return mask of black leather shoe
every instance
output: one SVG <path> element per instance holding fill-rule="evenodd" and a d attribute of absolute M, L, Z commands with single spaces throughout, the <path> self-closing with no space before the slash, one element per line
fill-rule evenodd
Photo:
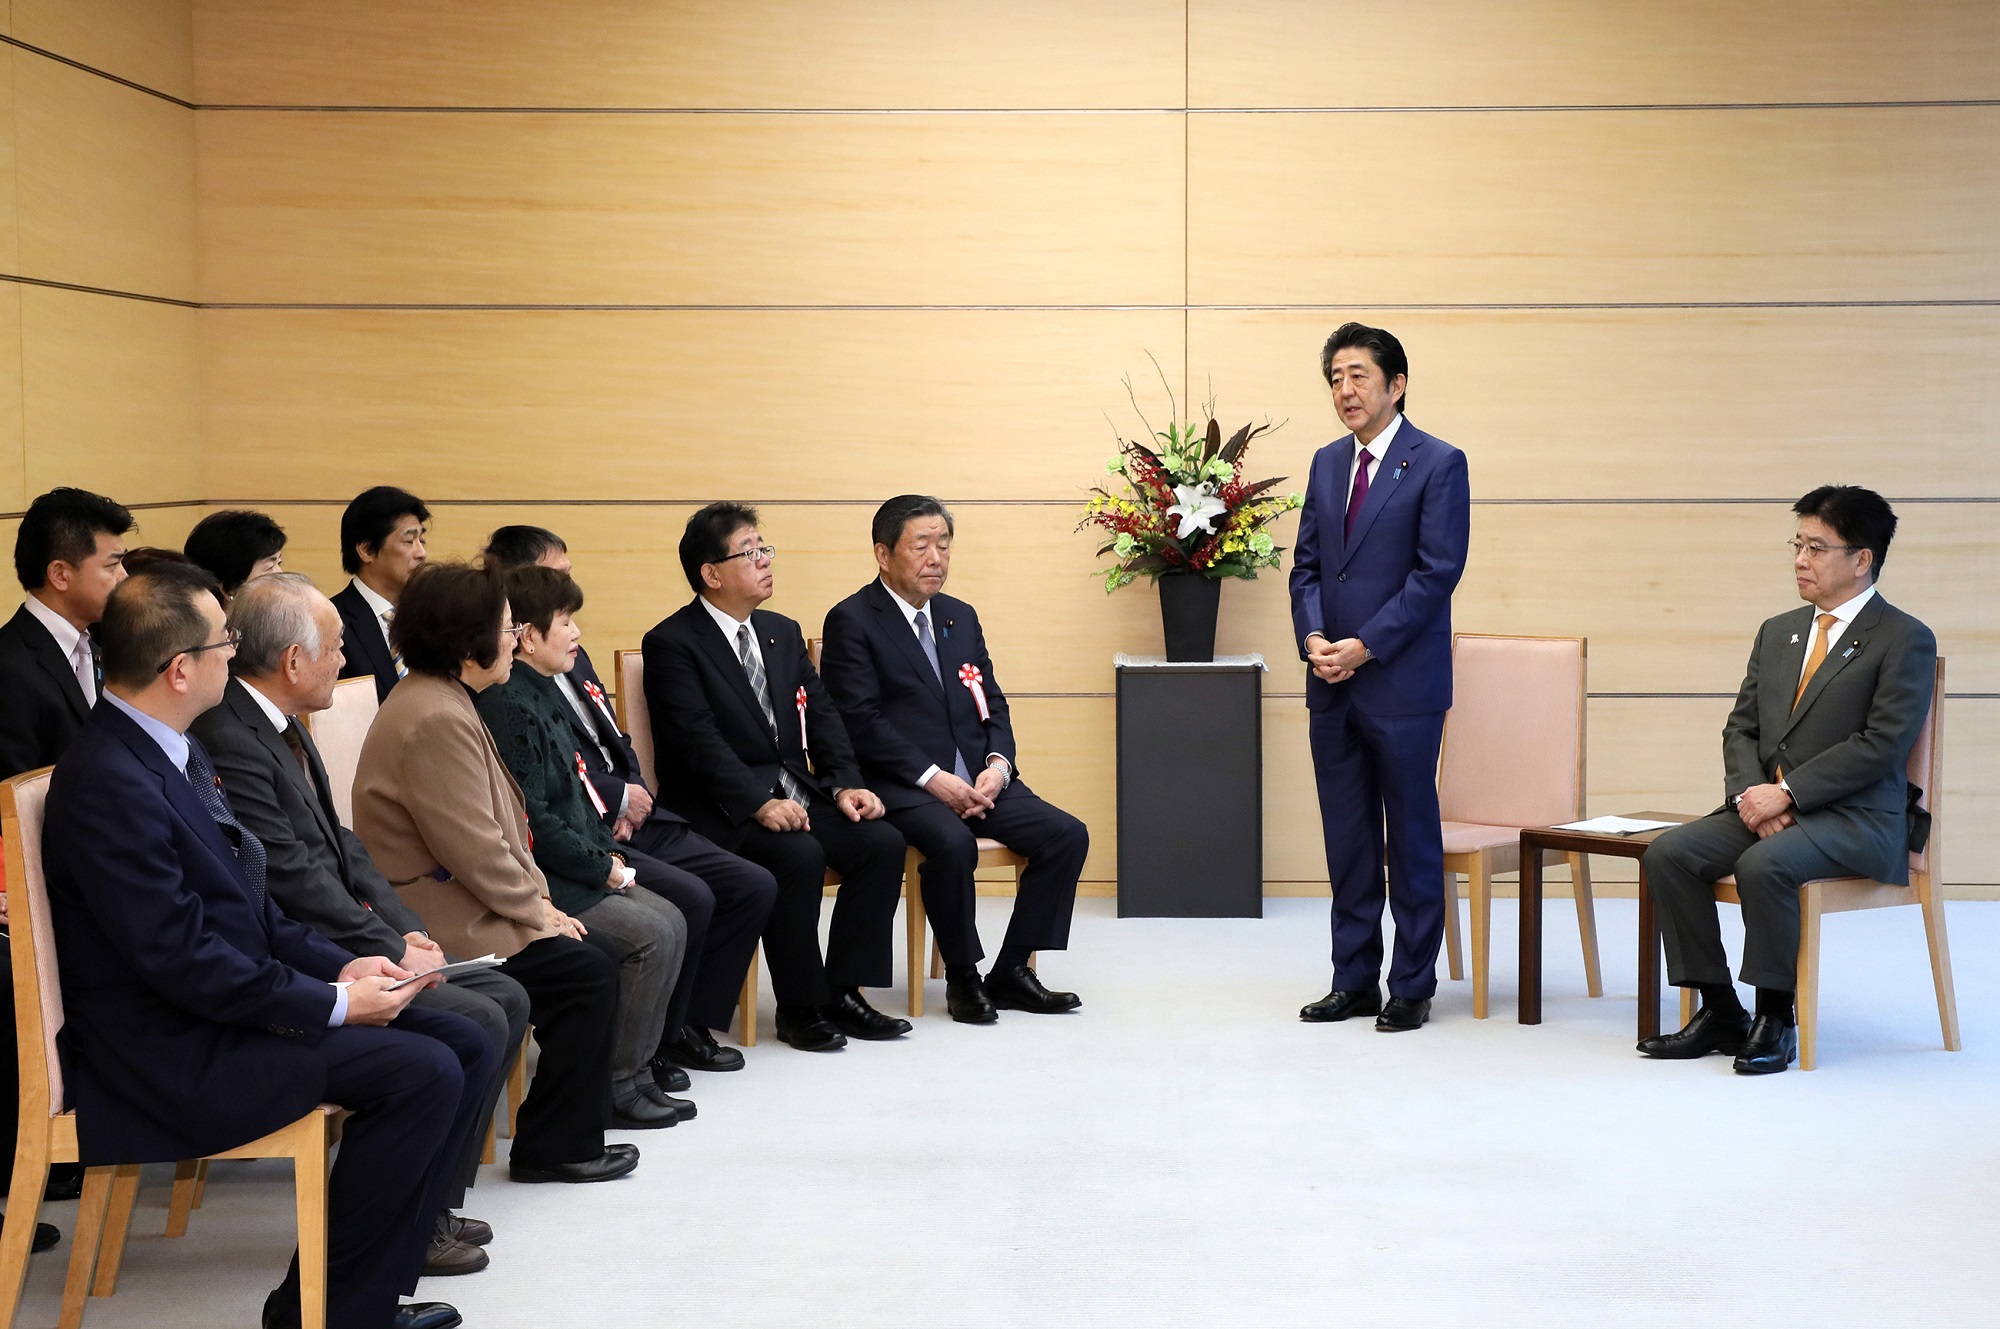
<path fill-rule="evenodd" d="M 509 1171 L 511 1180 L 522 1183 L 543 1183 L 547 1182 L 584 1183 L 607 1181 L 622 1177 L 634 1171 L 639 1161 L 636 1146 L 612 1144 L 596 1159 L 572 1163 L 530 1164 L 510 1160 Z"/>
<path fill-rule="evenodd" d="M 953 1021 L 975 1024 L 989 1024 L 997 1021 L 997 1009 L 989 997 L 982 980 L 976 975 L 960 980 L 947 978 L 947 1009 Z"/>
<path fill-rule="evenodd" d="M 1379 989 L 1372 988 L 1365 990 L 1334 990 L 1321 1000 L 1303 1007 L 1300 1012 L 1300 1020 L 1308 1022 L 1337 1022 L 1361 1016 L 1372 1016 L 1381 1013 L 1382 1003 Z"/>
<path fill-rule="evenodd" d="M 742 1053 L 738 1049 L 720 1047 L 710 1030 L 702 1027 L 688 1026 L 667 1047 L 667 1055 L 672 1064 L 691 1070 L 721 1072 L 740 1070 L 746 1064 Z"/>
<path fill-rule="evenodd" d="M 440 1302 L 412 1302 L 399 1306 L 394 1317 L 394 1329 L 455 1329 L 463 1323 L 461 1314 L 451 1305 Z"/>
<path fill-rule="evenodd" d="M 51 1166 L 45 1187 L 44 1200 L 50 1202 L 62 1202 L 80 1199 L 85 1169 L 76 1164 L 56 1164 Z"/>
<path fill-rule="evenodd" d="M 1411 999 L 1392 996 L 1377 1017 L 1374 1028 L 1379 1032 L 1409 1032 L 1420 1028 L 1430 1019 L 1431 999 Z"/>
<path fill-rule="evenodd" d="M 651 1085 L 628 1084 L 614 1090 L 612 1105 L 612 1126 L 621 1129 L 653 1129 L 671 1127 L 679 1123 L 681 1116 L 677 1109 L 659 1101 L 655 1096 Z"/>
<path fill-rule="evenodd" d="M 660 1104 L 673 1110 L 681 1122 L 693 1119 L 697 1114 L 696 1104 L 691 1100 L 671 1096 L 656 1084 L 648 1084 L 643 1087 L 643 1092 L 654 1102 Z"/>
<path fill-rule="evenodd" d="M 37 1222 L 32 1243 L 32 1252 L 39 1252 L 47 1250 L 58 1244 L 61 1238 L 61 1234 L 58 1228 L 52 1224 Z"/>
<path fill-rule="evenodd" d="M 480 1247 L 462 1242 L 453 1235 L 449 1215 L 442 1215 L 435 1227 L 426 1253 L 422 1273 L 427 1277 L 464 1275 L 479 1272 L 488 1267 L 491 1258 Z"/>
<path fill-rule="evenodd" d="M 1715 1051 L 1733 1055 L 1738 1051 L 1750 1027 L 1749 1016 L 1739 1009 L 1734 1015 L 1726 1015 L 1704 1005 L 1684 1028 L 1674 1034 L 1658 1036 L 1640 1041 L 1636 1047 L 1640 1053 L 1653 1059 L 1695 1059 Z"/>
<path fill-rule="evenodd" d="M 482 1247 L 490 1243 L 493 1238 L 493 1230 L 486 1222 L 473 1218 L 447 1213 L 447 1221 L 450 1226 L 452 1236 L 465 1244 Z"/>
<path fill-rule="evenodd" d="M 824 1017 L 816 1007 L 779 1007 L 776 1014 L 776 1032 L 779 1039 L 798 1050 L 812 1052 L 826 1052 L 844 1048 L 847 1040 L 844 1034 Z"/>
<path fill-rule="evenodd" d="M 687 1092 L 691 1087 L 691 1080 L 686 1070 L 677 1065 L 665 1054 L 655 1057 L 649 1064 L 656 1085 L 666 1092 L 675 1094 Z"/>
<path fill-rule="evenodd" d="M 1053 991 L 1046 988 L 1032 968 L 1023 963 L 1008 970 L 996 968 L 985 977 L 984 986 L 989 1001 L 997 1008 L 1045 1014 L 1063 1013 L 1080 1008 L 1080 998 L 1074 993 Z"/>
<path fill-rule="evenodd" d="M 908 1034 L 912 1027 L 909 1021 L 882 1013 L 874 1008 L 855 991 L 842 994 L 820 1010 L 825 1019 L 847 1036 L 866 1041 L 884 1041 Z"/>
<path fill-rule="evenodd" d="M 1738 1074 L 1760 1075 L 1784 1072 L 1798 1057 L 1797 1026 L 1776 1017 L 1759 1015 L 1754 1019 L 1734 1061 L 1734 1069 Z"/>

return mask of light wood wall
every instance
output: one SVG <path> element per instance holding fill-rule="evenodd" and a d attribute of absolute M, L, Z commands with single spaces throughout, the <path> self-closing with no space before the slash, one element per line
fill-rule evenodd
<path fill-rule="evenodd" d="M 981 604 L 1017 712 L 1028 778 L 1093 824 L 1092 880 L 1115 878 L 1110 653 L 1158 649 L 1157 605 L 1144 586 L 1103 597 L 1074 510 L 1131 414 L 1120 380 L 1130 374 L 1155 421 L 1166 412 L 1149 353 L 1183 402 L 1216 392 L 1224 420 L 1287 420 L 1256 457 L 1260 472 L 1303 477 L 1311 451 L 1339 432 L 1316 366 L 1320 341 L 1347 316 L 1394 328 L 1412 352 L 1411 418 L 1471 454 L 1474 552 L 1455 610 L 1461 628 L 1589 636 L 1592 811 L 1710 807 L 1719 789 L 1719 730 L 1755 623 L 1788 604 L 1788 500 L 1825 479 L 1875 485 L 1905 518 L 1883 590 L 1937 627 L 1950 662 L 1948 878 L 2000 884 L 2000 856 L 1970 830 L 2000 814 L 2000 660 L 1983 590 L 1995 583 L 2000 326 L 2000 9 L 1981 1 L 1605 6 L 1589 0 L 1438 0 L 1415 20 L 1368 22 L 1304 0 L 1118 0 L 1114 3 L 724 0 L 655 5 L 616 0 L 197 0 L 186 8 L 126 0 L 129 22 L 95 23 L 103 5 L 14 2 L 76 58 L 201 107 L 195 111 L 74 70 L 34 66 L 36 106 L 78 106 L 17 141 L 68 133 L 90 179 L 16 189 L 69 219 L 35 242 L 79 283 L 199 300 L 199 311 L 97 300 L 22 356 L 69 395 L 43 469 L 20 440 L 20 476 L 99 474 L 110 492 L 268 506 L 294 535 L 290 562 L 335 586 L 338 505 L 368 483 L 402 482 L 434 503 L 437 553 L 470 553 L 503 520 L 552 525 L 573 544 L 594 649 L 625 647 L 687 595 L 671 553 L 687 511 L 714 497 L 757 501 L 781 555 L 775 606 L 809 625 L 870 574 L 865 525 L 875 501 L 907 488 L 945 496 L 961 520 L 952 589 Z M 1265 652 L 1268 889 L 1325 888 L 1282 578 L 1226 588 L 1222 648 Z M 45 291 L 0 289 L 0 327 L 58 328 Z M 88 390 L 98 345 L 124 346 L 138 397 Z M 118 442 L 199 405 L 178 452 Z M 199 394 L 166 390 L 191 381 L 167 349 L 198 345 Z M 191 213 L 168 186 L 184 160 L 200 166 Z M 148 536 L 195 513 L 150 514 Z"/>

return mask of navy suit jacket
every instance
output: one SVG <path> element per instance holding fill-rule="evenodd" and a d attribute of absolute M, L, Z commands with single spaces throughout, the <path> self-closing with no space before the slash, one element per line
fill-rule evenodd
<path fill-rule="evenodd" d="M 332 980 L 352 957 L 254 895 L 230 841 L 153 738 L 117 708 L 104 704 L 54 770 L 42 842 L 66 1020 L 58 1036 L 70 1107 L 76 1110 L 81 1162 L 86 1166 L 188 1159 L 241 1145 L 295 1120 L 324 1098 L 325 1068 L 317 1051 L 336 1002 Z"/>
<path fill-rule="evenodd" d="M 800 625 L 782 614 L 753 610 L 749 624 L 762 653 L 777 732 L 774 737 L 732 644 L 697 598 L 657 625 L 643 639 L 645 688 L 654 731 L 660 802 L 684 814 L 699 832 L 728 849 L 740 844 L 756 811 L 775 795 L 781 767 L 829 800 L 836 789 L 864 786 L 844 724 L 810 660 Z M 806 690 L 806 746 L 800 743 L 797 692 Z"/>
<path fill-rule="evenodd" d="M 568 677 L 592 718 L 588 727 L 565 701 L 564 716 L 579 739 L 579 752 L 584 757 L 588 779 L 607 809 L 603 819 L 608 826 L 616 823 L 627 785 L 645 785 L 639 762 L 628 736 L 619 728 L 607 693 L 586 651 L 579 646 L 576 660 Z M 685 824 L 687 820 L 656 801 L 652 818 Z M 604 758 L 607 750 L 611 759 L 608 764 Z"/>
<path fill-rule="evenodd" d="M 1452 706 L 1450 598 L 1463 572 L 1469 544 L 1469 480 L 1465 453 L 1418 429 L 1406 417 L 1379 463 L 1350 540 L 1343 538 L 1350 473 L 1357 446 L 1353 434 L 1321 448 L 1313 459 L 1295 546 L 1290 585 L 1295 636 L 1303 657 L 1306 637 L 1317 631 L 1331 642 L 1357 636 L 1375 656 L 1344 683 L 1329 684 L 1308 673 L 1307 707 L 1322 711 L 1336 705 L 1336 687 L 1362 712 L 1381 716 L 1444 712 Z"/>
<path fill-rule="evenodd" d="M 0 780 L 53 764 L 64 753 L 87 722 L 92 712 L 68 660 L 47 628 L 23 605 L 7 623 L 0 626 Z"/>
<path fill-rule="evenodd" d="M 342 620 L 344 661 L 340 674 L 340 678 L 373 677 L 377 683 L 378 702 L 386 700 L 390 691 L 399 680 L 379 618 L 351 581 L 347 587 L 330 597 Z"/>
<path fill-rule="evenodd" d="M 1001 755 L 1020 774 L 1006 699 L 994 673 L 977 614 L 968 603 L 940 593 L 927 604 L 940 670 L 934 673 L 900 608 L 877 579 L 835 606 L 827 615 L 821 666 L 826 684 L 845 721 L 865 780 L 891 810 L 931 805 L 936 799 L 915 782 L 931 764 L 952 772 L 954 750 L 963 755 L 968 770 L 977 775 L 992 754 Z M 990 715 L 982 722 L 970 691 L 957 677 L 967 662 L 979 669 Z M 1006 792 L 1027 791 L 1017 777 Z"/>

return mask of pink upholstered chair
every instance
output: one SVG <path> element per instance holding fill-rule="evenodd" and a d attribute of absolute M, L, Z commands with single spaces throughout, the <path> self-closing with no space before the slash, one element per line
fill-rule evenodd
<path fill-rule="evenodd" d="M 1446 877 L 1448 964 L 1452 979 L 1463 978 L 1455 875 L 1467 877 L 1471 902 L 1474 1017 L 1488 1016 L 1492 877 L 1519 869 L 1519 830 L 1572 821 L 1585 815 L 1586 640 L 1455 633 L 1453 645 L 1453 706 L 1446 719 L 1438 776 Z M 1584 855 L 1569 855 L 1589 996 L 1603 995 L 1588 866 Z"/>
<path fill-rule="evenodd" d="M 371 676 L 339 681 L 335 686 L 331 705 L 325 710 L 307 717 L 307 726 L 326 768 L 335 808 L 342 824 L 352 828 L 352 789 L 361 749 L 379 707 L 378 695 Z"/>
<path fill-rule="evenodd" d="M 1941 714 L 1944 695 L 1944 658 L 1938 658 L 1930 711 L 1907 762 L 1907 780 L 1922 790 L 1919 806 L 1931 813 L 1931 829 L 1924 851 L 1910 853 L 1910 883 L 1904 887 L 1857 877 L 1808 881 L 1801 886 L 1801 925 L 1796 1002 L 1801 1070 L 1816 1069 L 1820 924 L 1824 914 L 1917 904 L 1921 908 L 1929 951 L 1944 1048 L 1952 1052 L 1962 1049 L 1944 913 L 1940 862 L 1942 754 Z M 1717 900 L 1741 905 L 1733 875 L 1716 882 Z M 1695 995 L 1692 989 L 1682 989 L 1682 1024 L 1694 1014 Z"/>

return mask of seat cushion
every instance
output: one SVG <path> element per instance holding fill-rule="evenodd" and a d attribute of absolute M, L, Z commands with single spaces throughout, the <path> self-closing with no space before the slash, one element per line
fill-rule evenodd
<path fill-rule="evenodd" d="M 1477 823 L 1442 821 L 1443 850 L 1446 854 L 1467 853 L 1489 848 L 1518 843 L 1520 827 L 1490 825 Z"/>

